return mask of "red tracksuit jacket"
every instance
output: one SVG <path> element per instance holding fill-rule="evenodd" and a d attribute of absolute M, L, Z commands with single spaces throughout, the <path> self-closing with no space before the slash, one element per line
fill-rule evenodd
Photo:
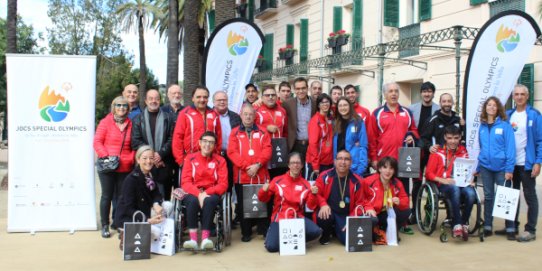
<path fill-rule="evenodd" d="M 215 151 L 220 154 L 222 143 L 221 127 L 219 115 L 215 111 L 210 108 L 206 108 L 205 116 L 200 113 L 193 105 L 184 108 L 184 109 L 179 112 L 173 135 L 172 144 L 172 151 L 176 162 L 180 165 L 183 163 L 186 155 L 192 153 L 199 151 L 199 140 L 202 134 L 207 131 L 215 132 L 217 139 Z"/>
<path fill-rule="evenodd" d="M 456 157 L 464 158 L 468 158 L 468 152 L 464 146 L 459 145 L 456 151 L 445 150 L 447 148 L 439 147 L 437 151 L 429 156 L 428 163 L 426 167 L 425 174 L 426 180 L 434 181 L 436 177 L 445 178 L 452 178 L 453 170 L 453 165 Z M 449 166 L 444 166 L 447 164 Z M 446 171 L 446 176 L 444 176 L 445 174 Z"/>
<path fill-rule="evenodd" d="M 132 122 L 128 118 L 126 119 L 127 125 L 124 131 L 122 133 L 116 125 L 112 114 L 111 113 L 104 117 L 100 122 L 95 133 L 93 147 L 99 158 L 110 156 L 120 156 L 119 166 L 115 172 L 129 172 L 133 170 L 135 152 L 131 148 L 131 138 Z M 122 153 L 120 153 L 121 145 L 125 135 L 124 146 L 122 149 Z"/>
<path fill-rule="evenodd" d="M 278 131 L 272 134 L 271 133 L 272 138 L 287 138 L 288 119 L 287 118 L 286 112 L 284 108 L 277 104 L 274 108 L 268 108 L 265 104 L 261 103 L 263 104 L 256 110 L 256 114 L 254 123 L 255 123 L 267 132 L 266 126 L 270 125 L 274 125 L 278 126 Z"/>
<path fill-rule="evenodd" d="M 371 201 L 372 205 L 374 209 L 377 214 L 381 213 L 383 208 L 384 192 L 384 188 L 382 183 L 380 180 L 380 174 L 376 173 L 364 179 L 363 182 L 371 189 L 373 193 L 373 197 Z M 405 191 L 401 181 L 394 179 L 389 185 L 392 192 L 392 197 L 399 197 L 399 204 L 394 206 L 401 210 L 405 210 L 409 208 L 409 198 Z"/>
<path fill-rule="evenodd" d="M 366 119 L 370 117 L 370 111 L 366 108 L 360 105 L 356 102 L 354 105 L 354 109 L 356 113 L 360 116 L 363 121 L 365 122 L 368 120 Z"/>
<path fill-rule="evenodd" d="M 267 166 L 272 154 L 271 140 L 269 134 L 255 124 L 253 125 L 251 135 L 247 134 L 246 129 L 242 123 L 239 127 L 233 128 L 230 135 L 227 153 L 229 158 L 233 162 L 234 180 L 235 183 L 246 184 L 262 184 L 269 180 L 269 176 Z M 261 164 L 256 176 L 252 178 L 246 173 L 247 167 L 258 162 Z"/>
<path fill-rule="evenodd" d="M 198 152 L 187 155 L 182 170 L 182 175 L 181 186 L 184 191 L 197 197 L 202 190 L 209 195 L 222 195 L 227 191 L 228 185 L 228 175 L 227 166 L 224 158 L 214 152 L 211 157 L 205 157 L 199 152 Z"/>
<path fill-rule="evenodd" d="M 311 165 L 314 170 L 319 170 L 321 165 L 333 165 L 333 127 L 332 121 L 319 113 L 316 113 L 309 122 L 308 130 L 309 138 L 309 143 L 306 155 L 306 161 Z"/>

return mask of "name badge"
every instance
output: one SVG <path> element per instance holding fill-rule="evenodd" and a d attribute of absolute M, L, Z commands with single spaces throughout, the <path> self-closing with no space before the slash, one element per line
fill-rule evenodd
<path fill-rule="evenodd" d="M 215 168 L 215 164 L 216 163 L 212 162 L 208 164 L 208 168 L 213 169 Z"/>
<path fill-rule="evenodd" d="M 405 112 L 401 112 L 399 115 L 403 117 L 407 115 L 406 114 Z"/>
<path fill-rule="evenodd" d="M 259 139 L 260 138 L 260 134 L 259 133 L 255 133 L 253 136 L 254 139 Z"/>
<path fill-rule="evenodd" d="M 498 128 L 495 130 L 495 134 L 498 135 L 502 135 L 503 133 L 503 129 L 502 128 Z"/>
<path fill-rule="evenodd" d="M 528 126 L 531 127 L 533 126 L 533 121 L 531 120 L 528 121 Z"/>
<path fill-rule="evenodd" d="M 302 186 L 300 185 L 296 185 L 295 187 L 295 191 L 302 191 Z"/>
<path fill-rule="evenodd" d="M 208 119 L 212 119 L 214 117 L 212 113 L 208 113 L 207 116 Z"/>
<path fill-rule="evenodd" d="M 351 127 L 351 132 L 354 133 L 356 133 L 356 127 L 354 126 Z"/>
<path fill-rule="evenodd" d="M 275 114 L 276 116 L 281 117 L 282 116 L 282 112 L 278 111 L 276 111 Z"/>

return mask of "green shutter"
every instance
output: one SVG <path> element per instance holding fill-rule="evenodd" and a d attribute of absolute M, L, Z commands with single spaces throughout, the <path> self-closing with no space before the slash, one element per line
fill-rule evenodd
<path fill-rule="evenodd" d="M 432 7 L 432 1 L 430 0 L 419 0 L 419 19 L 420 23 L 422 21 L 429 20 L 431 19 Z"/>
<path fill-rule="evenodd" d="M 209 33 L 212 33 L 214 31 L 215 27 L 215 10 L 213 9 L 214 10 L 210 10 L 208 14 L 209 22 Z"/>
<path fill-rule="evenodd" d="M 476 5 L 480 4 L 485 3 L 488 1 L 486 0 L 470 0 L 470 5 Z"/>
<path fill-rule="evenodd" d="M 294 25 L 292 24 L 287 24 L 286 27 L 286 45 L 290 45 L 294 46 Z"/>
<path fill-rule="evenodd" d="M 532 64 L 526 64 L 523 69 L 519 77 L 518 82 L 519 83 L 524 85 L 528 88 L 529 92 L 529 102 L 528 100 L 529 105 L 533 106 L 534 100 L 534 64 L 530 63 Z"/>
<path fill-rule="evenodd" d="M 248 0 L 248 20 L 251 22 L 255 21 L 254 20 L 254 0 Z"/>
<path fill-rule="evenodd" d="M 354 0 L 353 3 L 353 27 L 352 36 L 353 48 L 354 50 L 359 49 L 361 49 L 362 41 L 362 30 L 363 18 L 363 4 L 362 0 Z"/>
<path fill-rule="evenodd" d="M 266 33 L 265 38 L 264 49 L 263 47 L 264 52 L 263 56 L 265 60 L 264 67 L 265 70 L 273 69 L 274 52 L 273 48 L 274 40 L 274 35 L 272 34 L 267 34 Z"/>
<path fill-rule="evenodd" d="M 338 32 L 336 31 L 342 30 L 342 7 L 340 6 L 335 6 L 333 10 L 333 32 Z"/>
<path fill-rule="evenodd" d="M 394 27 L 398 27 L 399 25 L 399 0 L 384 0 L 384 25 L 387 26 Z"/>
<path fill-rule="evenodd" d="M 300 51 L 299 49 L 300 57 L 300 62 L 305 61 L 308 59 L 308 19 L 301 19 L 300 22 Z"/>

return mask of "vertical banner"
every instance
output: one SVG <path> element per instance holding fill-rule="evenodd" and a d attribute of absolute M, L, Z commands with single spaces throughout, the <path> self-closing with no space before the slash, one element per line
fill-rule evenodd
<path fill-rule="evenodd" d="M 223 90 L 228 94 L 228 108 L 233 111 L 239 112 L 243 103 L 245 92 L 244 86 L 249 83 L 253 73 L 258 56 L 262 48 L 264 40 L 263 34 L 257 26 L 245 19 L 238 18 L 227 21 L 218 26 L 213 33 L 206 46 L 204 55 L 203 66 L 204 83 L 210 91 L 211 98 L 216 91 Z M 212 108 L 212 100 L 210 97 L 209 104 Z"/>
<path fill-rule="evenodd" d="M 51 56 L 7 54 L 8 119 L 9 145 L 8 162 L 9 178 L 8 207 L 8 232 L 96 230 L 96 213 L 95 206 L 93 137 L 94 133 L 96 58 L 77 56 Z"/>
<path fill-rule="evenodd" d="M 478 136 L 480 124 L 481 107 L 487 98 L 491 96 L 496 96 L 505 104 L 526 62 L 537 39 L 541 34 L 539 27 L 533 19 L 526 13 L 514 10 L 500 13 L 491 18 L 481 29 L 474 42 L 468 59 L 464 82 L 463 105 L 463 112 L 466 123 L 466 145 L 470 159 L 477 159 L 479 152 L 479 145 Z"/>

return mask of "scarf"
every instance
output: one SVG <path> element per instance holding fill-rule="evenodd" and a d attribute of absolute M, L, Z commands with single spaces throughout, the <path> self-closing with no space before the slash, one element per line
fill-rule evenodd
<path fill-rule="evenodd" d="M 148 143 L 156 152 L 160 150 L 162 146 L 164 133 L 164 127 L 165 115 L 159 110 L 156 121 L 155 133 L 154 142 L 151 132 L 150 124 L 149 119 L 150 117 L 147 109 L 145 109 L 143 113 L 144 114 L 145 126 L 145 131 L 148 142 Z"/>

